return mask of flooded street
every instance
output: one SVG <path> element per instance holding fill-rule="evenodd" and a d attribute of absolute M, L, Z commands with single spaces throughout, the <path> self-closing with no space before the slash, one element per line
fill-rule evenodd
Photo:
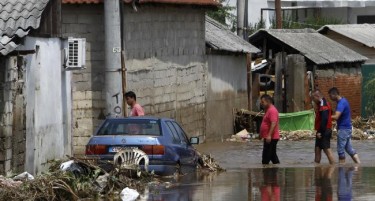
<path fill-rule="evenodd" d="M 178 179 L 170 179 L 171 185 L 166 188 L 159 188 L 153 187 L 149 188 L 148 192 L 145 192 L 140 200 L 188 200 L 207 201 L 212 200 L 219 201 L 276 200 L 355 200 L 375 200 L 375 155 L 373 155 L 375 148 L 375 142 L 371 141 L 354 141 L 354 146 L 360 155 L 363 162 L 360 166 L 354 166 L 351 160 L 348 160 L 346 165 L 329 167 L 325 155 L 321 166 L 317 167 L 312 163 L 313 157 L 313 141 L 301 141 L 297 142 L 285 141 L 281 141 L 278 147 L 279 156 L 282 164 L 278 166 L 271 166 L 264 169 L 260 163 L 261 159 L 261 142 L 240 143 L 214 143 L 201 145 L 197 148 L 204 153 L 211 153 L 218 163 L 228 170 L 222 173 L 195 173 L 184 176 Z M 333 151 L 337 151 L 333 143 Z"/>
<path fill-rule="evenodd" d="M 263 167 L 261 164 L 262 144 L 263 145 L 261 141 L 256 140 L 256 141 L 242 143 L 230 142 L 226 142 L 222 143 L 220 142 L 203 144 L 198 147 L 199 152 L 210 153 L 219 163 L 223 167 L 227 169 L 238 169 L 259 168 Z M 278 167 L 313 167 L 315 141 L 279 141 L 277 146 L 277 152 L 281 163 Z M 375 141 L 352 141 L 354 147 L 360 155 L 362 166 L 375 166 Z M 331 146 L 334 156 L 337 162 L 336 142 L 335 140 L 331 140 Z M 329 164 L 327 159 L 324 154 L 322 157 L 322 164 Z M 348 158 L 347 162 L 352 163 L 351 158 Z"/>

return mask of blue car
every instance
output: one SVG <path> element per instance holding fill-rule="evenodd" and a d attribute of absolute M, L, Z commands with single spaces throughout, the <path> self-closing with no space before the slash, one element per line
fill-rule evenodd
<path fill-rule="evenodd" d="M 121 150 L 132 149 L 139 149 L 145 152 L 149 158 L 149 163 L 148 170 L 160 175 L 169 175 L 177 172 L 182 173 L 196 169 L 199 157 L 192 144 L 199 144 L 199 138 L 195 137 L 188 139 L 184 131 L 176 121 L 171 119 L 147 117 L 130 117 L 128 118 L 110 118 L 105 120 L 88 143 L 86 147 L 86 156 L 98 158 L 101 160 L 108 160 L 112 161 L 115 154 Z"/>

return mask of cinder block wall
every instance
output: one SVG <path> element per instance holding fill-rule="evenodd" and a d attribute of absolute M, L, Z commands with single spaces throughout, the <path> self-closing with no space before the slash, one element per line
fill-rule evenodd
<path fill-rule="evenodd" d="M 23 91 L 24 91 L 23 73 L 24 73 L 22 68 L 17 66 L 18 64 L 17 57 L 0 57 L 0 174 L 4 175 L 6 173 L 11 171 L 14 172 L 19 172 L 24 171 L 25 161 L 26 138 L 25 137 L 26 132 L 25 123 L 25 108 Z"/>
<path fill-rule="evenodd" d="M 337 87 L 339 89 L 340 93 L 343 97 L 347 98 L 350 104 L 352 114 L 352 118 L 354 118 L 361 115 L 361 90 L 362 78 L 361 71 L 360 67 L 354 67 L 348 68 L 343 67 L 339 67 L 335 70 L 331 69 L 320 70 L 316 70 L 315 77 L 315 86 L 323 92 L 326 98 L 330 101 L 328 94 L 328 90 L 333 87 Z M 331 102 L 334 112 L 337 105 L 335 103 Z"/>
<path fill-rule="evenodd" d="M 205 58 L 205 10 L 198 7 L 165 5 L 143 5 L 138 7 L 138 12 L 133 11 L 130 6 L 126 4 L 124 18 L 125 27 L 123 41 L 126 48 L 127 90 L 132 90 L 136 92 L 140 104 L 144 106 L 146 115 L 174 118 L 178 120 L 190 136 L 203 136 L 205 132 L 205 101 L 207 69 Z M 73 72 L 72 79 L 73 115 L 73 138 L 74 154 L 83 154 L 85 146 L 90 137 L 102 120 L 105 113 L 104 74 L 104 25 L 103 4 L 77 5 L 64 5 L 62 7 L 62 29 L 64 37 L 81 37 L 87 39 L 86 64 L 87 69 Z"/>
<path fill-rule="evenodd" d="M 205 58 L 205 10 L 199 8 L 187 6 L 155 5 L 141 5 L 136 13 L 131 7 L 126 6 L 124 17 L 125 24 L 124 33 L 125 36 L 124 41 L 126 49 L 127 89 L 135 91 L 138 96 L 138 101 L 144 106 L 146 114 L 155 116 L 173 118 L 177 119 L 182 125 L 189 136 L 203 136 L 205 132 L 205 112 L 207 69 Z"/>
<path fill-rule="evenodd" d="M 77 71 L 73 71 L 72 76 L 73 120 L 72 122 L 73 132 L 72 143 L 73 141 L 73 150 L 74 154 L 80 154 L 84 153 L 85 146 L 94 130 L 100 123 L 105 112 L 105 95 L 102 91 L 104 84 L 104 15 L 103 17 L 104 8 L 102 4 L 80 5 L 70 5 L 62 4 L 62 31 L 64 37 L 69 37 L 86 38 L 86 69 Z"/>

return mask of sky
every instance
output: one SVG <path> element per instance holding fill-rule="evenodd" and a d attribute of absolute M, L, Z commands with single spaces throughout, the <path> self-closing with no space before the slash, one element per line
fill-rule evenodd
<path fill-rule="evenodd" d="M 261 14 L 260 9 L 263 8 L 267 8 L 267 0 L 249 0 L 249 7 L 248 9 L 249 13 L 248 18 L 248 22 L 253 24 L 259 21 L 260 19 Z M 237 3 L 237 0 L 226 0 L 229 5 L 235 7 Z M 233 14 L 236 15 L 236 10 L 235 11 L 234 9 Z"/>

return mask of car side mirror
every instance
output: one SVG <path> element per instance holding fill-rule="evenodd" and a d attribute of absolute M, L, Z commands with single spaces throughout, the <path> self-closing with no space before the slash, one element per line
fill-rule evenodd
<path fill-rule="evenodd" d="M 190 144 L 199 144 L 199 138 L 197 137 L 191 137 L 190 140 Z"/>

